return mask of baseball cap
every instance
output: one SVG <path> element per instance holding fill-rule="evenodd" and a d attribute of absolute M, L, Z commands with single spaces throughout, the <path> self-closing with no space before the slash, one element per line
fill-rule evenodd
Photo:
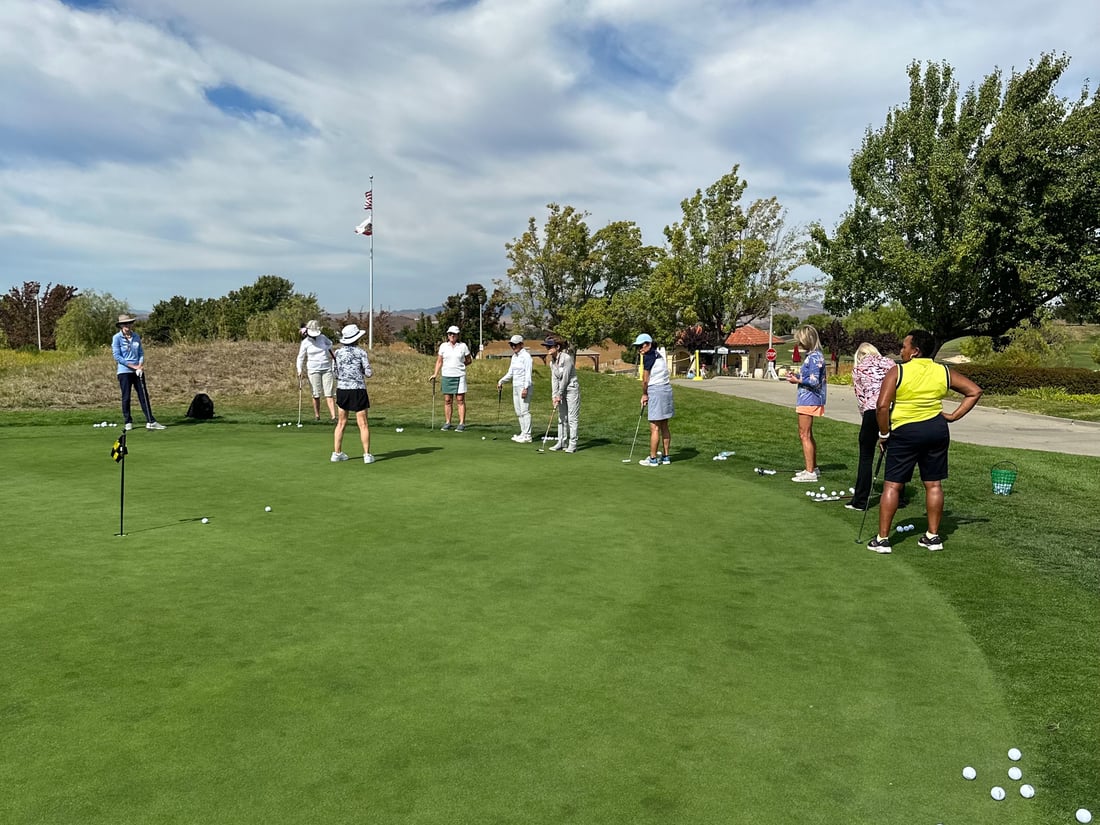
<path fill-rule="evenodd" d="M 639 346 L 645 343 L 654 343 L 652 338 L 649 334 L 642 333 L 637 336 L 632 345 L 633 346 Z"/>
<path fill-rule="evenodd" d="M 461 332 L 457 326 L 452 325 L 446 330 L 447 334 L 458 334 Z"/>
<path fill-rule="evenodd" d="M 523 337 L 517 334 L 510 337 L 509 343 L 514 345 L 518 344 L 522 344 L 524 340 Z"/>

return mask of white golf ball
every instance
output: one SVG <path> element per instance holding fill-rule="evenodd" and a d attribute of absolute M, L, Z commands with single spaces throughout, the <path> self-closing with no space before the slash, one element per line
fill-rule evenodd
<path fill-rule="evenodd" d="M 206 524 L 208 523 L 209 519 L 205 517 L 201 519 L 201 523 Z"/>
<path fill-rule="evenodd" d="M 1090 811 L 1084 808 L 1080 808 L 1075 813 L 1076 820 L 1083 825 L 1092 821 L 1092 815 Z"/>
<path fill-rule="evenodd" d="M 854 487 L 850 487 L 848 492 L 853 494 L 855 493 L 855 489 Z"/>
<path fill-rule="evenodd" d="M 905 530 L 904 526 L 900 525 L 898 525 L 896 529 L 896 532 L 900 533 L 904 533 L 906 531 Z"/>
<path fill-rule="evenodd" d="M 403 432 L 404 428 L 403 427 L 399 427 L 394 430 L 399 433 Z"/>
<path fill-rule="evenodd" d="M 1014 781 L 1019 781 L 1022 777 L 1022 770 L 1018 767 L 1014 766 L 1009 768 L 1008 773 L 1009 778 Z"/>
<path fill-rule="evenodd" d="M 963 778 L 967 780 L 974 780 L 977 774 L 975 769 L 971 766 L 967 766 L 963 768 L 962 774 Z"/>
<path fill-rule="evenodd" d="M 481 439 L 482 440 L 486 440 L 486 437 L 483 436 Z"/>
<path fill-rule="evenodd" d="M 990 792 L 991 797 L 995 800 L 1000 801 L 1004 800 L 1006 795 L 1005 791 L 1002 787 L 998 786 L 994 786 Z"/>
<path fill-rule="evenodd" d="M 1035 794 L 1035 790 L 1033 786 L 1029 784 L 1024 784 L 1020 786 L 1020 795 L 1025 798 L 1032 798 Z"/>
<path fill-rule="evenodd" d="M 110 425 L 110 427 L 114 428 L 115 427 L 118 425 L 114 422 L 112 422 Z"/>
<path fill-rule="evenodd" d="M 818 489 L 823 492 L 824 492 L 826 488 L 823 486 L 822 486 Z"/>
<path fill-rule="evenodd" d="M 272 509 L 271 506 L 265 506 L 265 512 L 271 512 Z"/>
<path fill-rule="evenodd" d="M 1021 760 L 1022 754 L 1020 750 L 1014 747 L 1008 750 L 1008 756 L 1010 760 L 1016 761 Z"/>
<path fill-rule="evenodd" d="M 834 496 L 838 495 L 837 491 L 834 490 L 830 492 L 831 497 L 832 496 Z"/>

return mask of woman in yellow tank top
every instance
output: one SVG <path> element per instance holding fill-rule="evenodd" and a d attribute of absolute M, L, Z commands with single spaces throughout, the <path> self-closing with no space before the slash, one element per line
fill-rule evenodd
<path fill-rule="evenodd" d="M 948 477 L 949 423 L 963 417 L 975 406 L 982 394 L 982 389 L 967 378 L 932 360 L 936 345 L 933 336 L 924 330 L 914 330 L 905 337 L 900 351 L 902 363 L 889 370 L 883 381 L 876 408 L 881 448 L 886 449 L 886 469 L 880 507 L 878 534 L 868 544 L 868 549 L 883 554 L 891 552 L 890 531 L 901 491 L 912 478 L 914 468 L 918 468 L 926 493 L 927 528 L 925 534 L 918 539 L 918 544 L 930 550 L 943 550 L 943 541 L 939 533 L 943 510 L 942 480 Z M 942 399 L 952 390 L 963 395 L 962 403 L 950 413 L 943 413 Z"/>

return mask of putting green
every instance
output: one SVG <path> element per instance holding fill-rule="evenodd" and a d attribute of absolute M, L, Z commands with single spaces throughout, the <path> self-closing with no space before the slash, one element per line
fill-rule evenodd
<path fill-rule="evenodd" d="M 503 428 L 441 434 L 411 423 L 381 420 L 374 425 L 375 465 L 363 466 L 354 428 L 344 443 L 353 460 L 332 465 L 329 429 L 207 423 L 132 434 L 126 468 L 126 533 L 119 538 L 119 468 L 107 456 L 118 431 L 75 427 L 0 428 L 0 448 L 13 469 L 0 482 L 6 506 L 0 604 L 2 821 L 108 823 L 424 823 L 1033 822 L 1037 811 L 1004 775 L 1014 736 L 1004 702 L 982 656 L 951 609 L 910 567 L 854 544 L 860 514 L 809 501 L 784 476 L 758 477 L 744 459 L 714 462 L 706 454 L 655 469 L 623 464 L 629 442 L 555 455 L 510 442 Z M 1010 791 L 1001 804 L 988 797 L 993 783 Z M 980 771 L 975 783 L 960 778 L 967 763 Z"/>

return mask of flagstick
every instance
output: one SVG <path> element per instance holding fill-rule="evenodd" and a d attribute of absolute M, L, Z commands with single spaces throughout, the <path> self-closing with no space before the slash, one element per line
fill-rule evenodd
<path fill-rule="evenodd" d="M 125 536 L 124 527 L 124 509 L 125 487 L 125 474 L 126 436 L 125 431 L 119 437 L 121 455 L 120 463 L 121 467 L 120 478 L 120 527 L 118 536 L 122 537 Z"/>
<path fill-rule="evenodd" d="M 368 350 L 373 350 L 373 235 L 373 222 L 370 240 L 369 263 L 369 307 L 368 330 Z M 373 174 L 370 177 L 370 191 L 373 193 Z M 373 208 L 371 211 L 371 218 L 373 218 Z M 373 205 L 373 194 L 372 195 L 372 207 Z"/>

